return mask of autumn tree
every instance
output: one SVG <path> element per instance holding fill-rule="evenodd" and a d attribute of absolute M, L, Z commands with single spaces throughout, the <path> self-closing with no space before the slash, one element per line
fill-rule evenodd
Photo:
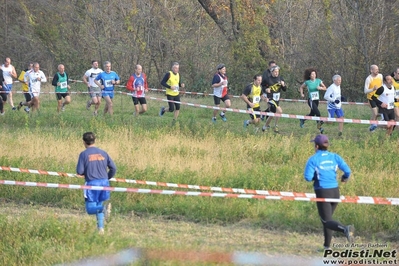
<path fill-rule="evenodd" d="M 234 73 L 233 80 L 237 85 L 236 91 L 241 90 L 246 82 L 249 82 L 254 74 L 260 73 L 266 68 L 268 60 L 275 58 L 276 52 L 272 45 L 269 33 L 270 16 L 269 9 L 272 1 L 258 0 L 223 0 L 219 1 L 215 0 L 197 0 L 212 19 L 228 41 L 230 45 L 225 49 L 229 49 L 232 57 L 232 61 L 230 61 L 230 70 Z"/>
<path fill-rule="evenodd" d="M 330 84 L 332 76 L 337 73 L 343 76 L 344 94 L 355 100 L 363 100 L 364 96 L 362 92 L 365 79 L 369 72 L 369 66 L 376 63 L 384 73 L 389 73 L 397 66 L 395 61 L 398 43 L 393 34 L 398 26 L 398 17 L 395 13 L 398 9 L 393 7 L 398 7 L 397 1 L 345 0 L 335 1 L 326 0 L 316 1 L 304 0 L 298 1 L 288 0 L 286 1 L 276 1 L 272 8 L 272 13 L 276 15 L 276 31 L 270 34 L 278 38 L 273 41 L 279 44 L 282 58 L 300 85 L 304 69 L 311 66 L 316 67 L 326 84 Z"/>
<path fill-rule="evenodd" d="M 296 88 L 301 84 L 304 68 L 316 67 L 325 83 L 329 85 L 332 74 L 338 73 L 342 75 L 344 93 L 354 99 L 364 99 L 362 88 L 370 64 L 378 64 L 382 73 L 389 73 L 397 66 L 398 42 L 396 34 L 399 26 L 399 2 L 390 0 L 375 1 L 369 0 L 202 0 L 195 1 L 179 0 L 72 0 L 68 1 L 54 0 L 1 0 L 0 11 L 4 14 L 0 19 L 0 33 L 3 41 L 0 58 L 11 57 L 17 69 L 25 68 L 27 61 L 38 61 L 48 75 L 52 75 L 59 63 L 63 63 L 71 77 L 80 78 L 93 59 L 101 61 L 109 60 L 125 82 L 137 64 L 141 64 L 149 79 L 150 86 L 157 88 L 164 73 L 169 70 L 172 62 L 177 61 L 181 64 L 181 75 L 189 91 L 211 91 L 210 82 L 216 67 L 220 63 L 226 64 L 232 93 L 240 93 L 245 84 L 251 81 L 252 75 L 263 72 L 269 60 L 275 60 L 282 68 L 282 73 L 289 84 L 288 97 L 297 97 Z"/>

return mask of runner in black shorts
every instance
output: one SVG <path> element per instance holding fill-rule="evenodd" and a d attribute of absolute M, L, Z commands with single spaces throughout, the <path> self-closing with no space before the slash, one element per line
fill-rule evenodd
<path fill-rule="evenodd" d="M 216 107 L 220 107 L 220 102 L 223 101 L 225 105 L 226 109 L 231 107 L 231 103 L 230 99 L 228 95 L 228 79 L 226 75 L 226 68 L 224 64 L 219 64 L 217 67 L 217 72 L 214 76 L 212 81 L 212 85 L 214 96 L 214 103 Z M 213 113 L 212 122 L 216 123 L 216 116 L 218 112 L 218 109 L 214 109 Z M 226 116 L 224 111 L 221 111 L 220 116 L 222 120 L 222 121 L 226 122 L 227 120 Z"/>
<path fill-rule="evenodd" d="M 65 111 L 65 106 L 69 104 L 71 102 L 71 98 L 69 92 L 69 88 L 70 90 L 68 75 L 65 71 L 65 68 L 63 64 L 58 65 L 58 71 L 55 75 L 52 81 L 52 84 L 55 88 L 56 97 L 58 105 L 57 106 L 57 112 L 64 111 Z M 62 98 L 64 98 L 64 101 L 62 101 Z"/>
<path fill-rule="evenodd" d="M 25 101 L 27 103 L 31 101 L 32 99 L 31 95 L 28 93 L 24 93 Z"/>
<path fill-rule="evenodd" d="M 282 109 L 279 104 L 280 96 L 281 91 L 286 91 L 287 87 L 285 83 L 283 78 L 282 78 L 279 73 L 280 68 L 277 65 L 271 68 L 271 76 L 264 82 L 263 80 L 262 83 L 264 84 L 263 91 L 268 99 L 269 108 L 270 112 L 275 113 L 282 114 Z M 279 117 L 277 116 L 275 117 L 271 116 L 266 119 L 266 124 L 262 127 L 262 131 L 267 131 L 270 127 L 271 119 L 275 119 L 274 132 L 279 133 L 278 124 Z"/>
<path fill-rule="evenodd" d="M 134 105 L 139 105 L 137 104 L 143 105 L 147 104 L 146 100 L 147 99 L 143 98 L 132 97 L 132 98 Z"/>
<path fill-rule="evenodd" d="M 167 72 L 164 76 L 161 82 L 161 85 L 166 88 L 166 94 L 168 102 L 169 108 L 168 112 L 174 112 L 174 121 L 176 121 L 179 115 L 180 109 L 180 99 L 179 88 L 184 88 L 184 83 L 181 83 L 179 71 L 179 63 L 175 62 L 172 65 L 172 71 Z M 166 109 L 163 105 L 160 109 L 159 116 L 163 116 L 166 111 Z M 173 101 L 175 102 L 170 102 Z"/>
<path fill-rule="evenodd" d="M 377 106 L 376 102 L 372 99 L 367 101 L 369 102 L 369 104 L 371 108 L 376 108 Z"/>
<path fill-rule="evenodd" d="M 68 96 L 70 96 L 69 92 L 65 93 L 56 93 L 56 98 L 58 101 L 62 100 L 63 97 L 64 99 Z"/>
<path fill-rule="evenodd" d="M 142 66 L 140 65 L 136 65 L 135 70 L 135 71 L 130 77 L 128 81 L 126 86 L 127 90 L 131 91 L 132 99 L 134 104 L 135 110 L 134 115 L 137 116 L 146 112 L 147 110 L 147 104 L 146 100 L 145 95 L 148 91 L 148 86 L 146 74 L 142 72 Z M 139 104 L 142 106 L 141 111 Z"/>
<path fill-rule="evenodd" d="M 383 84 L 383 78 L 382 74 L 379 73 L 379 67 L 376 65 L 371 65 L 370 68 L 370 75 L 366 78 L 364 88 L 364 92 L 367 96 L 367 98 L 369 102 L 372 113 L 370 119 L 371 120 L 376 120 L 378 115 L 378 109 L 376 104 L 373 100 L 372 97 L 377 89 L 381 87 Z M 377 124 L 373 124 L 369 127 L 369 131 L 372 132 L 376 130 L 377 128 Z"/>
<path fill-rule="evenodd" d="M 169 109 L 169 112 L 179 111 L 180 109 L 180 95 L 175 96 L 167 95 L 166 95 L 167 97 Z"/>
<path fill-rule="evenodd" d="M 262 80 L 262 76 L 260 75 L 255 75 L 253 79 L 253 82 L 246 86 L 242 93 L 241 98 L 247 105 L 247 111 L 251 111 L 250 116 L 251 120 L 244 120 L 244 124 L 243 125 L 245 129 L 250 124 L 254 124 L 256 128 L 256 132 L 257 131 L 259 123 L 260 123 L 260 113 L 256 114 L 253 112 L 260 112 L 261 91 L 262 91 L 261 87 L 260 85 Z"/>
<path fill-rule="evenodd" d="M 21 87 L 25 100 L 25 102 L 20 102 L 17 107 L 17 110 L 21 110 L 19 109 L 24 106 L 28 106 L 32 98 L 29 92 L 29 86 L 28 82 L 25 82 L 24 79 L 25 74 L 33 68 L 33 63 L 28 63 L 27 69 L 21 71 L 19 76 L 18 79 L 22 86 Z M 28 111 L 26 110 L 25 110 L 26 112 Z"/>

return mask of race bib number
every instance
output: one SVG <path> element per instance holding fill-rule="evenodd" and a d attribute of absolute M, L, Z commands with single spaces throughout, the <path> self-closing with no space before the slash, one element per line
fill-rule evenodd
<path fill-rule="evenodd" d="M 275 101 L 279 101 L 280 97 L 280 93 L 273 93 L 273 100 Z"/>
<path fill-rule="evenodd" d="M 63 89 L 67 88 L 67 82 L 65 81 L 66 82 L 61 82 L 60 84 L 60 88 Z"/>
<path fill-rule="evenodd" d="M 387 104 L 387 109 L 393 109 L 394 107 L 394 102 L 391 102 Z"/>
<path fill-rule="evenodd" d="M 113 87 L 112 80 L 105 80 L 105 87 Z"/>
<path fill-rule="evenodd" d="M 177 85 L 173 86 L 172 87 L 173 91 L 178 92 L 179 90 L 179 86 Z"/>
<path fill-rule="evenodd" d="M 312 92 L 310 93 L 311 99 L 312 100 L 319 100 L 319 92 L 318 91 L 316 92 Z"/>
<path fill-rule="evenodd" d="M 138 91 L 142 91 L 143 90 L 143 86 L 137 86 L 136 89 Z"/>
<path fill-rule="evenodd" d="M 260 96 L 254 96 L 253 100 L 253 104 L 254 102 L 255 104 L 260 102 Z"/>

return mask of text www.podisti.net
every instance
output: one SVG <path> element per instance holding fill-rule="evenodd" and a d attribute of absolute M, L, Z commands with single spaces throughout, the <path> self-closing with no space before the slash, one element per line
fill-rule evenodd
<path fill-rule="evenodd" d="M 354 250 L 350 249 L 345 250 L 341 251 L 334 251 L 329 249 L 324 251 L 323 258 L 324 256 L 323 263 L 325 265 L 399 265 L 399 259 L 397 259 L 397 250 L 373 249 Z"/>

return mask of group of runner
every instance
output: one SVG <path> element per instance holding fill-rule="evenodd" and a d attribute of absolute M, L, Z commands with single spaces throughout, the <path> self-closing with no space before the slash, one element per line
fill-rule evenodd
<path fill-rule="evenodd" d="M 393 73 L 383 75 L 379 73 L 379 69 L 377 65 L 370 65 L 370 74 L 367 78 L 365 82 L 364 93 L 367 94 L 367 97 L 372 114 L 370 120 L 376 120 L 378 113 L 382 115 L 385 121 L 399 121 L 399 67 L 396 68 Z M 386 128 L 387 129 L 386 133 L 389 137 L 391 135 L 395 126 L 393 125 L 387 125 Z M 372 124 L 368 130 L 373 131 L 377 128 L 377 124 Z"/>
<path fill-rule="evenodd" d="M 252 83 L 247 86 L 242 93 L 241 97 L 247 105 L 248 110 L 255 113 L 250 114 L 251 120 L 244 120 L 244 128 L 253 123 L 258 129 L 259 121 L 265 119 L 259 114 L 253 111 L 261 111 L 260 104 L 262 100 L 268 103 L 268 107 L 264 112 L 283 113 L 279 103 L 281 91 L 286 91 L 287 86 L 283 79 L 279 73 L 280 68 L 276 65 L 275 61 L 269 61 L 269 68 L 261 75 L 255 75 Z M 384 75 L 379 74 L 379 69 L 377 65 L 370 65 L 370 74 L 365 81 L 364 92 L 367 96 L 370 107 L 372 111 L 371 120 L 376 120 L 379 113 L 385 121 L 399 121 L 399 67 L 392 73 Z M 332 83 L 328 88 L 318 76 L 316 68 L 307 68 L 304 73 L 304 83 L 298 88 L 302 98 L 307 97 L 307 101 L 310 111 L 306 116 L 313 116 L 320 117 L 319 102 L 321 98 L 321 92 L 324 92 L 324 98 L 327 102 L 328 118 L 344 118 L 344 113 L 341 102 L 345 100 L 341 93 L 341 76 L 337 74 L 332 77 Z M 266 122 L 261 131 L 269 130 L 272 116 L 266 118 Z M 316 125 L 321 134 L 324 132 L 323 126 L 324 122 L 319 120 Z M 342 136 L 343 128 L 343 122 L 338 122 L 338 136 Z M 386 125 L 387 135 L 390 136 L 394 128 L 394 125 Z M 275 116 L 274 131 L 278 133 L 278 116 Z M 372 132 L 378 127 L 375 123 L 368 128 Z M 299 127 L 303 128 L 306 120 L 300 119 Z M 307 95 L 303 92 L 307 88 Z"/>
<path fill-rule="evenodd" d="M 0 114 L 4 116 L 4 103 L 8 100 L 13 110 L 20 110 L 21 107 L 25 106 L 24 110 L 28 113 L 31 111 L 38 110 L 40 106 L 40 102 L 39 97 L 41 89 L 41 83 L 47 82 L 47 78 L 41 70 L 39 63 L 29 63 L 28 67 L 20 73 L 18 79 L 22 84 L 22 90 L 25 98 L 25 102 L 20 102 L 17 107 L 14 106 L 12 98 L 12 88 L 13 78 L 18 77 L 15 69 L 11 64 L 11 59 L 7 57 L 0 70 Z M 104 64 L 105 72 L 98 67 L 98 61 L 93 60 L 91 69 L 87 70 L 82 79 L 89 89 L 90 99 L 87 104 L 87 110 L 92 104 L 95 106 L 94 115 L 98 115 L 98 110 L 102 99 L 106 101 L 104 113 L 113 114 L 112 100 L 114 95 L 114 85 L 120 84 L 120 79 L 116 72 L 111 71 L 111 64 L 108 60 Z M 66 106 L 71 102 L 70 89 L 70 80 L 68 75 L 65 71 L 65 66 L 59 63 L 56 73 L 52 79 L 52 84 L 55 89 L 55 94 L 57 102 L 57 112 L 64 111 Z M 136 66 L 136 74 L 140 67 Z M 131 86 L 135 86 L 136 83 Z"/>
<path fill-rule="evenodd" d="M 270 61 L 268 69 L 262 75 L 255 75 L 252 83 L 245 87 L 241 97 L 247 105 L 248 110 L 254 113 L 250 113 L 250 120 L 244 120 L 244 125 L 245 129 L 249 124 L 254 124 L 257 130 L 261 120 L 266 120 L 265 124 L 262 128 L 262 132 L 270 129 L 270 123 L 274 118 L 274 132 L 279 132 L 278 125 L 279 116 L 274 116 L 265 117 L 260 115 L 261 107 L 260 105 L 261 101 L 267 102 L 267 108 L 263 111 L 281 114 L 283 112 L 280 104 L 281 92 L 287 91 L 287 85 L 280 73 L 280 68 L 275 61 Z M 310 113 L 306 116 L 321 116 L 320 111 L 318 108 L 321 97 L 320 91 L 326 91 L 324 99 L 328 101 L 327 109 L 329 117 L 333 117 L 342 118 L 344 115 L 341 102 L 341 76 L 334 74 L 332 83 L 327 89 L 322 80 L 317 77 L 317 70 L 313 68 L 307 68 L 304 74 L 304 82 L 299 89 L 302 98 L 307 97 L 307 101 L 310 108 Z M 323 121 L 317 121 L 317 128 L 322 134 L 324 131 L 323 126 Z M 343 123 L 339 123 L 339 136 L 342 136 Z M 305 123 L 305 119 L 300 119 L 300 127 L 303 128 Z M 307 95 L 303 92 L 307 88 Z"/>
<path fill-rule="evenodd" d="M 4 103 L 9 102 L 13 110 L 19 110 L 22 106 L 26 106 L 24 110 L 28 113 L 30 112 L 31 108 L 34 110 L 39 108 L 40 103 L 39 98 L 41 83 L 47 82 L 47 79 L 43 72 L 40 69 L 40 65 L 37 63 L 30 63 L 27 69 L 23 70 L 19 75 L 18 79 L 22 84 L 22 88 L 24 92 L 25 102 L 21 102 L 16 106 L 14 106 L 12 95 L 13 78 L 17 78 L 17 74 L 15 70 L 14 66 L 11 65 L 11 58 L 6 58 L 3 65 L 1 66 L 0 73 L 0 114 L 3 115 L 5 114 Z"/>
<path fill-rule="evenodd" d="M 40 95 L 41 83 L 47 82 L 46 76 L 41 72 L 39 63 L 29 63 L 28 67 L 20 73 L 18 79 L 21 83 L 25 101 L 20 103 L 15 107 L 12 100 L 12 87 L 13 79 L 17 78 L 17 73 L 11 63 L 10 57 L 6 59 L 0 70 L 0 113 L 4 116 L 4 103 L 8 101 L 13 110 L 20 110 L 21 107 L 25 106 L 24 110 L 28 113 L 39 109 L 40 105 L 39 96 Z M 117 73 L 111 70 L 111 62 L 107 61 L 103 64 L 104 70 L 100 68 L 97 60 L 93 60 L 91 68 L 85 72 L 82 78 L 84 83 L 88 88 L 90 99 L 85 106 L 89 110 L 94 105 L 94 115 L 98 115 L 98 111 L 103 98 L 105 102 L 104 114 L 108 113 L 112 116 L 113 110 L 114 86 L 120 84 L 121 80 Z M 130 77 L 126 86 L 127 90 L 131 91 L 133 101 L 135 108 L 135 115 L 141 114 L 147 111 L 145 93 L 148 92 L 148 85 L 146 76 L 142 71 L 142 65 L 136 65 L 134 73 Z M 71 102 L 70 89 L 70 80 L 63 64 L 59 64 L 56 73 L 52 79 L 52 84 L 55 89 L 55 94 L 57 101 L 57 112 L 64 111 L 66 106 Z M 172 85 L 174 88 L 172 94 L 175 94 L 178 89 L 175 84 L 176 76 L 178 77 L 178 72 L 165 79 L 165 87 L 170 90 Z M 178 64 L 176 63 L 171 69 L 178 71 Z M 179 107 L 176 107 L 177 114 L 174 115 L 177 119 Z M 182 86 L 177 80 L 177 84 L 184 87 L 184 83 Z M 173 100 L 179 99 L 173 96 Z"/>
<path fill-rule="evenodd" d="M 13 78 L 16 79 L 17 75 L 14 66 L 11 65 L 11 58 L 6 58 L 0 70 L 0 114 L 5 115 L 4 103 L 9 102 L 13 110 L 20 110 L 21 107 L 25 106 L 24 110 L 28 113 L 35 110 L 38 110 L 40 106 L 40 102 L 39 97 L 41 89 L 41 83 L 47 82 L 47 79 L 44 73 L 40 70 L 40 66 L 38 62 L 28 64 L 27 68 L 22 71 L 18 77 L 18 81 L 22 83 L 22 90 L 24 95 L 25 101 L 21 101 L 17 106 L 14 106 L 12 95 Z M 58 71 L 54 77 L 52 83 L 55 88 L 58 103 L 57 107 L 58 113 L 61 109 L 63 111 L 66 105 L 71 101 L 69 93 L 68 76 L 65 72 L 65 67 L 61 63 L 58 67 Z M 62 102 L 62 98 L 65 98 L 64 102 Z"/>
<path fill-rule="evenodd" d="M 262 100 L 267 103 L 267 108 L 263 111 L 281 114 L 280 98 L 281 92 L 287 91 L 287 85 L 280 73 L 280 68 L 275 61 L 269 61 L 269 68 L 264 71 L 263 75 L 255 75 L 252 82 L 245 87 L 240 97 L 247 104 L 247 108 L 250 112 L 250 120 L 244 120 L 244 128 L 253 123 L 258 130 L 261 119 L 266 121 L 261 130 L 266 131 L 270 129 L 272 120 L 274 119 L 273 130 L 278 133 L 278 124 L 279 116 L 260 116 Z M 0 114 L 4 114 L 4 103 L 8 99 L 13 111 L 25 106 L 24 110 L 28 113 L 32 110 L 39 109 L 40 103 L 39 99 L 41 83 L 46 82 L 47 80 L 38 63 L 30 63 L 26 69 L 20 73 L 18 79 L 22 84 L 25 100 L 14 107 L 12 96 L 12 84 L 17 75 L 10 58 L 6 58 L 0 70 Z M 372 113 L 371 120 L 376 120 L 378 113 L 382 115 L 386 121 L 399 121 L 399 78 L 399 67 L 391 74 L 381 75 L 377 65 L 371 65 L 370 74 L 365 81 L 364 92 L 367 96 Z M 327 102 L 328 118 L 343 118 L 341 86 L 342 79 L 340 75 L 333 75 L 331 84 L 328 88 L 319 77 L 316 68 L 307 68 L 304 73 L 304 83 L 300 86 L 299 91 L 302 98 L 306 97 L 310 112 L 305 116 L 313 116 L 320 117 L 319 102 L 322 98 L 321 92 L 324 92 L 324 98 Z M 104 70 L 100 69 L 98 60 L 93 60 L 91 68 L 85 72 L 82 78 L 87 87 L 90 98 L 86 105 L 87 110 L 94 106 L 93 114 L 97 116 L 102 99 L 105 101 L 104 114 L 113 114 L 113 108 L 114 86 L 120 84 L 121 80 L 117 73 L 111 70 L 111 61 L 104 62 Z M 177 120 L 180 110 L 180 88 L 184 88 L 179 72 L 179 63 L 174 62 L 170 71 L 166 72 L 160 83 L 166 90 L 166 95 L 168 102 L 168 107 L 160 107 L 159 115 L 163 116 L 167 111 L 174 113 L 173 119 Z M 134 115 L 144 114 L 147 110 L 146 94 L 148 90 L 147 78 L 140 65 L 136 65 L 133 73 L 129 78 L 126 85 L 126 89 L 131 92 L 133 103 L 135 107 Z M 211 85 L 213 89 L 214 106 L 219 108 L 222 101 L 226 108 L 231 108 L 231 103 L 228 92 L 228 81 L 225 64 L 219 64 L 213 77 Z M 52 80 L 57 101 L 57 112 L 64 111 L 66 106 L 71 102 L 69 79 L 64 66 L 60 64 L 57 71 Z M 218 109 L 213 109 L 212 123 L 217 123 Z M 323 121 L 319 120 L 316 125 L 320 133 L 324 132 Z M 221 121 L 227 122 L 226 112 L 222 111 L 219 114 Z M 338 125 L 338 135 L 342 136 L 343 126 L 342 121 Z M 306 120 L 301 118 L 298 125 L 303 128 Z M 394 126 L 387 126 L 387 134 L 391 134 Z M 371 125 L 369 130 L 374 131 L 378 125 Z"/>
<path fill-rule="evenodd" d="M 270 61 L 268 69 L 264 71 L 263 75 L 255 75 L 252 82 L 245 87 L 240 97 L 247 104 L 247 110 L 250 111 L 250 120 L 244 120 L 244 128 L 253 123 L 257 130 L 261 120 L 266 120 L 261 131 L 266 131 L 270 129 L 272 120 L 274 119 L 274 131 L 279 132 L 278 126 L 279 116 L 261 116 L 261 101 L 267 102 L 267 107 L 263 112 L 268 112 L 281 114 L 283 112 L 280 103 L 281 92 L 287 91 L 287 85 L 280 73 L 280 68 L 275 61 Z M 379 73 L 379 69 L 377 65 L 370 65 L 370 74 L 366 79 L 364 87 L 364 92 L 367 96 L 372 113 L 371 120 L 376 120 L 379 113 L 385 121 L 399 121 L 399 67 L 395 71 L 384 76 Z M 328 88 L 319 77 L 316 68 L 309 68 L 304 71 L 304 83 L 300 86 L 299 91 L 302 98 L 306 97 L 310 112 L 305 116 L 313 116 L 320 117 L 319 102 L 323 99 L 327 101 L 328 118 L 344 118 L 344 112 L 342 108 L 342 101 L 346 101 L 341 92 L 341 87 L 342 77 L 337 74 L 333 75 L 331 83 Z M 179 88 L 184 87 L 184 84 L 180 82 L 179 69 L 179 63 L 174 63 L 171 70 L 166 74 L 161 82 L 162 86 L 166 87 L 166 93 L 169 105 L 169 112 L 174 112 L 174 119 L 176 119 L 179 113 L 180 105 Z M 231 108 L 231 103 L 228 92 L 228 79 L 226 73 L 226 66 L 223 64 L 219 64 L 212 80 L 214 103 L 215 107 L 220 107 L 220 103 L 224 102 L 226 108 Z M 322 120 L 317 120 L 316 127 L 322 135 L 324 131 Z M 338 136 L 342 136 L 344 122 L 338 122 Z M 212 119 L 213 124 L 217 122 L 217 117 L 218 109 L 214 109 Z M 394 128 L 394 125 L 387 125 L 387 135 L 391 135 Z M 227 118 L 225 112 L 221 111 L 219 115 L 222 121 L 226 122 Z M 306 119 L 299 119 L 299 126 L 303 129 Z M 160 108 L 159 116 L 163 116 L 166 110 L 165 106 Z M 371 125 L 369 129 L 372 133 L 377 127 L 377 125 Z M 325 92 L 322 98 L 322 92 Z M 307 92 L 305 95 L 305 88 Z"/>

